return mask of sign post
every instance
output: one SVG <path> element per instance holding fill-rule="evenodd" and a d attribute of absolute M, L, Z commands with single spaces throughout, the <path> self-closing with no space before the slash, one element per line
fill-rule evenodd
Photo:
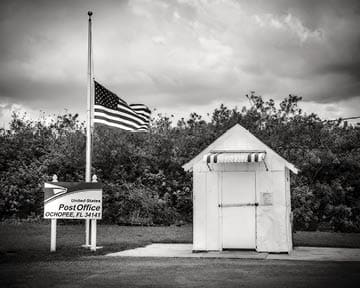
<path fill-rule="evenodd" d="M 44 185 L 44 219 L 51 219 L 51 238 L 50 251 L 52 252 L 56 251 L 56 225 L 57 219 L 80 219 L 91 220 L 91 250 L 95 252 L 98 247 L 96 245 L 96 220 L 102 218 L 102 187 L 101 183 L 93 182 L 57 182 L 57 178 L 55 174 L 52 182 L 46 182 Z"/>
<path fill-rule="evenodd" d="M 56 250 L 56 234 L 57 230 L 56 232 L 57 226 L 57 220 L 58 219 L 54 218 L 52 219 L 51 220 L 51 241 L 50 250 L 51 252 L 55 252 Z"/>
<path fill-rule="evenodd" d="M 50 250 L 51 252 L 55 252 L 56 250 L 56 242 L 57 224 L 57 220 L 56 218 L 52 218 L 51 221 L 51 239 Z M 52 182 L 58 182 L 57 177 L 54 173 L 52 180 Z"/>
<path fill-rule="evenodd" d="M 91 245 L 90 250 L 92 251 L 96 251 L 97 245 L 96 247 L 97 237 L 97 221 L 98 220 L 94 219 L 89 220 L 91 221 Z M 97 176 L 95 175 L 93 175 L 92 180 L 93 183 L 97 183 Z"/>

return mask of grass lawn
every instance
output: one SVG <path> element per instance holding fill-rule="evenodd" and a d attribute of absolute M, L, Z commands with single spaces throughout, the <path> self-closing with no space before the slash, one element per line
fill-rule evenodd
<path fill-rule="evenodd" d="M 33 223 L 8 224 L 0 223 L 0 261 L 15 260 L 19 260 L 24 261 L 28 260 L 32 261 L 36 259 L 43 260 L 47 260 L 67 258 L 73 258 L 77 256 L 96 255 L 103 255 L 107 253 L 129 249 L 153 243 L 190 243 L 192 240 L 192 225 L 161 227 L 120 226 L 114 225 L 98 225 L 97 230 L 97 246 L 103 246 L 103 249 L 99 249 L 95 253 L 81 247 L 85 242 L 85 230 L 84 225 L 57 225 L 57 253 L 49 253 L 50 237 L 50 225 Z"/>
<path fill-rule="evenodd" d="M 98 245 L 104 247 L 94 253 L 81 247 L 84 242 L 84 225 L 58 225 L 57 234 L 57 253 L 49 253 L 50 237 L 50 225 L 46 223 L 39 224 L 35 223 L 5 224 L 3 222 L 0 226 L 0 261 L 27 261 L 42 260 L 65 259 L 73 259 L 78 256 L 103 255 L 107 253 L 124 250 L 146 245 L 152 243 L 192 243 L 192 225 L 159 227 L 120 226 L 114 225 L 98 225 Z M 300 232 L 294 233 L 294 245 L 299 246 L 345 247 L 360 248 L 360 233 L 340 233 L 318 232 Z"/>
<path fill-rule="evenodd" d="M 355 248 L 360 248 L 360 233 L 346 233 L 324 232 L 314 232 L 302 231 L 298 231 L 293 234 L 294 246 L 330 247 Z"/>

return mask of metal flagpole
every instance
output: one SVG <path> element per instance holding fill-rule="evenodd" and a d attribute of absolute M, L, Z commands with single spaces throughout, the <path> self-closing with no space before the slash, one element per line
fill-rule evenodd
<path fill-rule="evenodd" d="M 88 62 L 87 96 L 87 117 L 86 140 L 86 165 L 85 178 L 85 182 L 91 182 L 91 159 L 92 137 L 92 101 L 93 97 L 92 88 L 93 75 L 92 66 L 92 22 L 91 17 L 93 13 L 90 10 L 88 13 L 89 18 L 88 21 Z M 86 218 L 85 227 L 85 247 L 90 247 L 90 220 Z"/>

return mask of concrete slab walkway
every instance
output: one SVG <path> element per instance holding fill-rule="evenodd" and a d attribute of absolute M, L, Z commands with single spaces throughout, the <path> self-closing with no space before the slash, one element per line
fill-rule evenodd
<path fill-rule="evenodd" d="M 105 256 L 116 257 L 159 257 L 182 258 L 218 258 L 241 259 L 250 259 L 291 260 L 314 261 L 360 261 L 360 249 L 346 248 L 335 248 L 313 247 L 297 247 L 289 254 L 280 254 L 260 253 L 253 251 L 241 251 L 243 250 L 234 251 L 208 252 L 192 253 L 192 244 L 163 244 L 160 243 L 156 244 L 152 244 L 144 247 L 108 254 Z"/>

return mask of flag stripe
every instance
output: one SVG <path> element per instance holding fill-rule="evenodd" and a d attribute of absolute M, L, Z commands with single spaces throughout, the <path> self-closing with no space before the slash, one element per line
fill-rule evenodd
<path fill-rule="evenodd" d="M 109 119 L 109 117 L 101 116 L 102 115 L 97 115 L 97 117 L 93 120 L 97 123 L 111 124 L 111 126 L 118 127 L 127 130 L 131 131 L 132 130 L 147 129 L 149 128 L 145 125 L 141 126 L 136 126 L 123 122 L 125 121 L 119 120 Z"/>
<path fill-rule="evenodd" d="M 143 121 L 150 122 L 149 117 L 150 119 L 150 115 L 148 115 L 144 114 L 140 112 L 137 114 L 142 116 L 147 120 L 143 120 Z"/>
<path fill-rule="evenodd" d="M 140 132 L 144 131 L 144 132 L 148 130 L 149 129 L 143 129 L 143 128 L 135 130 L 126 126 L 125 126 L 121 124 L 117 124 L 106 120 L 100 119 L 96 119 L 95 122 L 99 124 L 103 124 L 109 126 L 119 128 L 127 131 L 136 132 Z"/>
<path fill-rule="evenodd" d="M 131 119 L 130 119 L 125 116 L 115 114 L 107 112 L 102 110 L 96 109 L 95 112 L 95 119 L 101 117 L 108 118 L 109 120 L 118 121 L 123 121 L 125 125 L 126 124 L 131 126 L 135 129 L 140 128 L 138 127 L 148 126 L 148 123 L 143 123 L 135 122 Z"/>
<path fill-rule="evenodd" d="M 147 109 L 137 108 L 136 108 L 131 109 L 137 112 L 135 113 L 142 113 L 143 115 L 150 116 L 151 113 L 146 110 Z"/>
<path fill-rule="evenodd" d="M 142 112 L 144 111 L 139 111 L 135 110 L 137 114 L 142 116 L 146 118 L 145 119 L 149 120 L 147 119 L 149 119 L 151 114 L 150 113 Z"/>
<path fill-rule="evenodd" d="M 131 109 L 128 105 L 120 103 L 118 105 L 118 109 L 116 110 L 121 110 L 126 113 L 129 113 L 134 116 L 138 118 L 141 118 L 139 119 L 144 121 L 149 119 L 147 119 L 147 118 L 141 115 L 140 115 L 133 110 L 135 109 Z"/>
<path fill-rule="evenodd" d="M 133 111 L 134 110 L 136 113 L 140 113 L 146 116 L 146 117 L 150 117 L 151 113 L 148 109 L 149 108 L 135 108 L 131 107 Z"/>
<path fill-rule="evenodd" d="M 148 107 L 142 104 L 130 104 L 129 106 L 134 110 L 139 111 L 141 110 L 150 114 L 151 112 Z"/>
<path fill-rule="evenodd" d="M 95 105 L 94 110 L 96 112 L 102 112 L 114 117 L 122 117 L 127 120 L 132 121 L 140 125 L 149 123 L 149 120 L 145 120 L 139 119 L 139 118 L 127 113 L 122 111 L 118 111 L 110 109 L 104 107 L 99 105 Z"/>

